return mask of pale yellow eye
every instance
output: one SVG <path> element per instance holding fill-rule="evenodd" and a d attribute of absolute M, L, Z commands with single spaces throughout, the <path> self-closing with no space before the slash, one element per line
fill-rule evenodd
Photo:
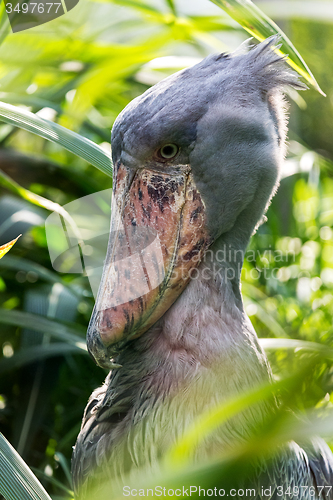
<path fill-rule="evenodd" d="M 175 144 L 165 144 L 158 152 L 159 156 L 167 160 L 174 158 L 177 154 L 179 150 L 179 147 Z"/>

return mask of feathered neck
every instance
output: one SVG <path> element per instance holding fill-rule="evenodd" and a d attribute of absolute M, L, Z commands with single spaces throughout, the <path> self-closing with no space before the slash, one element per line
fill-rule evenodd
<path fill-rule="evenodd" d="M 242 260 L 240 253 L 230 259 L 227 251 L 225 261 L 221 258 L 225 240 L 213 246 L 199 266 L 197 277 L 193 277 L 180 297 L 161 319 L 149 330 L 139 338 L 132 341 L 116 360 L 123 367 L 110 372 L 103 387 L 94 393 L 88 406 L 92 416 L 87 422 L 81 434 L 93 444 L 101 457 L 106 458 L 101 463 L 108 477 L 121 477 L 128 472 L 142 466 L 152 469 L 158 467 L 159 460 L 164 454 L 181 436 L 202 411 L 220 404 L 237 394 L 270 379 L 270 370 L 265 356 L 260 347 L 254 330 L 243 309 L 239 286 L 239 277 Z M 230 420 L 213 439 L 205 440 L 195 454 L 199 457 L 211 456 L 239 440 L 246 439 L 251 433 L 254 425 L 259 425 L 271 409 L 272 402 L 264 401 Z M 232 279 L 225 278 L 231 269 L 236 273 Z"/>
<path fill-rule="evenodd" d="M 239 284 L 244 250 L 237 249 L 225 238 L 221 237 L 206 253 L 205 257 L 196 271 L 192 276 L 187 287 L 179 298 L 157 323 L 141 337 L 132 341 L 115 361 L 124 367 L 110 375 L 109 384 L 114 388 L 124 381 L 126 386 L 131 382 L 140 393 L 136 404 L 141 404 L 144 399 L 143 394 L 154 394 L 154 398 L 163 398 L 201 376 L 209 370 L 215 372 L 226 395 L 234 392 L 238 392 L 269 378 L 269 367 L 265 356 L 258 343 L 257 337 L 250 321 L 244 311 Z"/>

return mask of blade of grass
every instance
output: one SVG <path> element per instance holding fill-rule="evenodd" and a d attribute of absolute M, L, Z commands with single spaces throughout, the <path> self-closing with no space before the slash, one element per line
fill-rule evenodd
<path fill-rule="evenodd" d="M 41 265 L 35 262 L 25 259 L 21 257 L 17 257 L 13 255 L 8 255 L 5 259 L 0 261 L 0 269 L 8 269 L 18 271 L 29 272 L 33 272 L 38 275 L 39 278 L 47 282 L 52 283 L 58 283 L 65 288 L 66 288 L 74 295 L 81 299 L 85 296 L 86 292 L 84 288 L 80 286 L 76 286 L 62 279 L 59 274 L 53 272 Z"/>
<path fill-rule="evenodd" d="M 72 324 L 70 325 L 46 318 L 46 317 L 30 313 L 17 310 L 8 310 L 0 307 L 0 323 L 17 326 L 47 333 L 52 336 L 75 346 L 80 349 L 85 351 L 87 350 L 84 339 L 85 333 L 85 329 Z"/>
<path fill-rule="evenodd" d="M 259 341 L 264 350 L 290 349 L 295 350 L 295 349 L 299 350 L 300 349 L 317 353 L 322 357 L 326 359 L 333 360 L 333 349 L 326 345 L 314 342 L 306 341 L 295 339 L 280 338 L 276 339 L 270 338 L 260 338 Z"/>
<path fill-rule="evenodd" d="M 271 459 L 275 456 L 278 460 L 275 464 L 286 464 L 280 452 L 289 451 L 283 449 L 284 445 L 293 440 L 305 442 L 317 435 L 331 435 L 333 431 L 332 416 L 332 411 L 326 411 L 324 417 L 317 412 L 313 414 L 307 414 L 308 420 L 304 418 L 304 414 L 297 415 L 282 408 L 273 419 L 269 421 L 259 433 L 255 432 L 253 436 L 243 442 L 236 440 L 233 446 L 221 446 L 221 452 L 210 458 L 203 457 L 199 462 L 187 462 L 162 464 L 160 470 L 151 471 L 143 467 L 133 474 L 125 476 L 121 486 L 115 485 L 114 481 L 106 481 L 104 485 L 98 484 L 96 490 L 91 489 L 89 498 L 99 498 L 99 500 L 107 500 L 111 497 L 115 500 L 123 498 L 123 492 L 122 485 L 127 485 L 138 490 L 151 488 L 163 484 L 167 491 L 170 487 L 175 491 L 178 487 L 182 491 L 196 485 L 198 489 L 189 496 L 199 499 L 199 486 L 204 489 L 209 488 L 216 484 L 222 485 L 225 490 L 240 484 L 244 486 L 250 482 L 253 473 L 258 478 L 258 469 L 256 465 L 256 460 L 267 460 L 268 467 Z M 241 479 L 246 479 L 245 484 Z"/>
<path fill-rule="evenodd" d="M 236 21 L 252 36 L 261 41 L 275 34 L 280 34 L 282 46 L 277 52 L 281 55 L 287 55 L 287 61 L 290 66 L 302 76 L 303 76 L 308 83 L 324 96 L 324 94 L 312 73 L 300 54 L 286 35 L 279 27 L 250 0 L 210 0 L 230 15 Z"/>
<path fill-rule="evenodd" d="M 245 393 L 232 398 L 228 401 L 223 403 L 216 408 L 210 409 L 202 413 L 195 422 L 185 433 L 181 438 L 176 445 L 173 446 L 166 456 L 165 462 L 168 467 L 176 467 L 181 464 L 184 464 L 191 455 L 201 440 L 205 439 L 211 433 L 235 415 L 250 406 L 272 395 L 273 387 L 272 383 L 268 382 Z"/>
<path fill-rule="evenodd" d="M 5 2 L 1 2 L 0 7 L 0 45 L 2 44 L 10 32 L 11 31 L 11 27 L 9 21 L 8 16 L 6 12 L 6 6 Z"/>
<path fill-rule="evenodd" d="M 286 333 L 279 323 L 275 320 L 273 316 L 266 312 L 264 308 L 261 306 L 259 302 L 255 301 L 253 301 L 257 308 L 256 314 L 255 314 L 258 319 L 268 328 L 275 337 L 284 338 L 286 337 Z"/>
<path fill-rule="evenodd" d="M 147 3 L 136 1 L 138 0 L 113 0 L 113 3 L 122 6 L 131 8 L 134 10 L 139 10 L 149 14 L 160 14 L 160 12 L 158 9 Z M 109 0 L 102 0 L 103 2 L 107 2 Z"/>
<path fill-rule="evenodd" d="M 51 476 L 48 475 L 43 471 L 39 469 L 32 467 L 32 470 L 36 475 L 45 479 L 58 488 L 65 492 L 69 495 L 73 496 L 74 495 L 73 491 L 69 489 L 65 486 L 59 481 Z"/>
<path fill-rule="evenodd" d="M 61 452 L 57 451 L 54 456 L 61 466 L 65 474 L 68 481 L 72 488 L 72 479 L 71 472 L 65 457 Z"/>
<path fill-rule="evenodd" d="M 170 10 L 174 16 L 177 16 L 177 13 L 176 8 L 174 2 L 174 0 L 165 0 Z"/>
<path fill-rule="evenodd" d="M 70 354 L 87 354 L 87 351 L 75 345 L 71 345 L 61 342 L 57 342 L 52 344 L 40 345 L 25 349 L 18 352 L 9 358 L 2 358 L 0 361 L 0 374 L 19 369 L 23 366 L 52 357 L 59 356 L 64 356 Z"/>
<path fill-rule="evenodd" d="M 0 479 L 0 493 L 4 496 L 6 500 L 51 500 L 51 497 L 47 493 L 36 477 L 29 468 L 16 451 L 0 432 L 0 468 L 1 472 Z"/>
<path fill-rule="evenodd" d="M 110 154 L 88 139 L 51 121 L 44 119 L 35 114 L 28 111 L 4 102 L 0 102 L 0 120 L 33 133 L 39 136 L 58 144 L 74 154 L 82 158 L 92 165 L 99 169 L 108 176 L 112 176 L 112 166 Z"/>
<path fill-rule="evenodd" d="M 74 500 L 74 496 L 73 495 L 69 497 L 68 496 L 64 497 L 64 496 L 53 495 L 52 498 L 52 500 Z"/>
<path fill-rule="evenodd" d="M 304 364 L 297 372 L 274 383 L 270 381 L 261 384 L 225 401 L 214 408 L 210 408 L 202 413 L 179 440 L 170 450 L 166 455 L 165 460 L 166 467 L 176 468 L 190 459 L 199 443 L 234 416 L 239 413 L 261 401 L 272 397 L 281 389 L 298 383 L 298 381 L 303 379 L 305 373 L 317 362 L 314 359 L 309 362 Z"/>

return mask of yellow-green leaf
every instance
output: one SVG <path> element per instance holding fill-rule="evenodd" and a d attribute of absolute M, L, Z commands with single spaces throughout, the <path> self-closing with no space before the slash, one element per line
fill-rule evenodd
<path fill-rule="evenodd" d="M 4 245 L 0 246 L 0 259 L 11 249 L 21 235 L 20 234 L 17 238 Z"/>
<path fill-rule="evenodd" d="M 261 41 L 275 34 L 280 34 L 282 47 L 278 51 L 281 55 L 288 56 L 286 60 L 291 67 L 306 79 L 305 80 L 319 92 L 325 96 L 312 73 L 300 54 L 289 39 L 281 29 L 250 0 L 210 0 L 221 8 L 236 21 L 252 36 Z"/>

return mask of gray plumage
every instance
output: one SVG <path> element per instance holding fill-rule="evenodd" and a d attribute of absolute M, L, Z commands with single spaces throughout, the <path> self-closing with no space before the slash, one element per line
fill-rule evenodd
<path fill-rule="evenodd" d="M 279 181 L 279 170 L 285 154 L 286 122 L 282 92 L 285 87 L 304 88 L 297 76 L 272 49 L 277 38 L 271 38 L 245 53 L 211 55 L 195 66 L 175 74 L 156 85 L 130 103 L 118 117 L 112 130 L 112 148 L 114 165 L 122 163 L 134 169 L 155 165 L 154 152 L 164 144 L 175 143 L 180 149 L 178 156 L 169 165 L 190 165 L 195 183 L 201 194 L 206 210 L 208 232 L 213 242 L 199 266 L 197 279 L 192 279 L 177 300 L 155 324 L 140 337 L 130 342 L 115 360 L 122 368 L 110 372 L 103 386 L 93 393 L 87 405 L 73 456 L 73 476 L 76 493 L 82 498 L 94 479 L 119 477 L 139 467 L 154 469 L 165 452 L 182 434 L 204 407 L 212 407 L 271 378 L 271 371 L 251 323 L 244 312 L 239 285 L 241 266 L 248 241 L 261 220 Z M 276 486 L 295 484 L 312 486 L 333 484 L 333 457 L 324 443 L 318 440 L 304 448 L 292 442 L 281 451 L 270 468 L 263 465 L 257 480 L 274 485 L 271 498 L 290 498 L 278 496 Z M 275 400 L 264 401 L 233 418 L 219 432 L 199 446 L 194 460 L 202 459 L 249 437 L 254 425 L 260 424 L 276 407 Z M 302 498 L 327 498 L 319 494 Z"/>

